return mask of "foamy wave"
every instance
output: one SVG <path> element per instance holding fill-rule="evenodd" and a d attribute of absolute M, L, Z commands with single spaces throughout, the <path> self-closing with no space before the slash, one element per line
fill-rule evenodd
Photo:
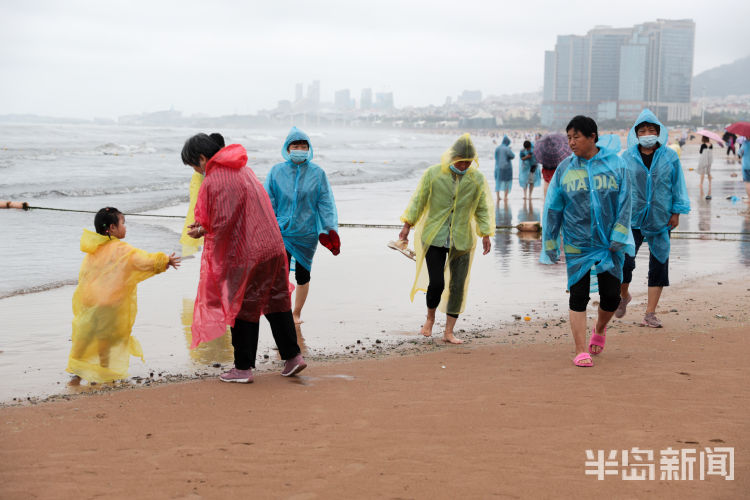
<path fill-rule="evenodd" d="M 44 284 L 42 285 L 33 286 L 4 292 L 0 290 L 0 300 L 15 296 L 34 293 L 38 293 L 70 285 L 76 285 L 78 280 L 64 280 Z"/>
<path fill-rule="evenodd" d="M 49 198 L 64 197 L 85 197 L 115 195 L 148 192 L 154 192 L 170 190 L 179 190 L 184 189 L 186 193 L 189 184 L 185 182 L 180 182 L 171 184 L 157 183 L 137 186 L 123 187 L 104 187 L 65 189 L 56 189 L 37 191 L 31 191 L 9 194 L 8 198 L 29 199 Z"/>
<path fill-rule="evenodd" d="M 95 152 L 106 155 L 120 155 L 143 154 L 151 154 L 156 153 L 157 149 L 145 143 L 133 145 L 110 143 L 106 143 L 95 148 Z"/>

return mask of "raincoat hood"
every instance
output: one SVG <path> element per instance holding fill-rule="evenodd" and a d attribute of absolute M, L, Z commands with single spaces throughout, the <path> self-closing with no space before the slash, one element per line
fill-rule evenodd
<path fill-rule="evenodd" d="M 301 130 L 294 126 L 290 130 L 288 135 L 283 145 L 282 150 L 282 156 L 286 161 L 291 162 L 290 156 L 288 151 L 289 145 L 293 142 L 303 140 L 307 142 L 309 147 L 309 151 L 308 155 L 307 162 L 311 162 L 313 158 L 313 148 L 310 140 L 307 134 Z"/>
<path fill-rule="evenodd" d="M 613 134 L 601 135 L 597 141 L 596 145 L 600 150 L 595 157 L 604 158 L 608 156 L 614 155 L 618 154 L 621 148 L 621 144 L 619 136 Z"/>
<path fill-rule="evenodd" d="M 501 144 L 506 146 L 510 145 L 511 142 L 510 138 L 506 135 L 504 135 Z"/>
<path fill-rule="evenodd" d="M 219 150 L 206 164 L 206 175 L 216 166 L 219 166 L 234 169 L 239 169 L 243 167 L 247 164 L 247 153 L 244 147 L 239 144 L 233 144 Z"/>
<path fill-rule="evenodd" d="M 441 164 L 443 172 L 447 172 L 450 166 L 455 163 L 461 161 L 472 161 L 471 165 L 467 168 L 467 172 L 473 169 L 476 169 L 478 160 L 477 152 L 469 133 L 465 133 L 459 137 L 449 149 L 442 154 L 441 159 Z"/>
<path fill-rule="evenodd" d="M 653 112 L 647 108 L 642 111 L 629 131 L 627 139 L 627 149 L 633 149 L 638 147 L 638 139 L 636 133 L 636 127 L 642 123 L 646 122 L 654 124 L 659 126 L 659 131 L 658 140 L 660 147 L 667 146 L 668 136 L 668 130 L 666 126 L 662 124 Z"/>
<path fill-rule="evenodd" d="M 80 248 L 82 252 L 90 254 L 94 253 L 99 247 L 109 242 L 118 240 L 118 238 L 99 234 L 86 229 L 84 229 L 80 242 Z"/>

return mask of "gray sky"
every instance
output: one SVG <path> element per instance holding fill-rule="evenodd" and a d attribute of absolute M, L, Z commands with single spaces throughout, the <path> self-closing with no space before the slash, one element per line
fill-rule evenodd
<path fill-rule="evenodd" d="M 77 1 L 0 0 L 0 114 L 25 113 L 89 118 L 155 111 L 173 107 L 186 113 L 226 114 L 247 113 L 274 107 L 279 99 L 293 99 L 295 83 L 321 80 L 322 100 L 331 101 L 335 90 L 349 88 L 358 101 L 361 88 L 394 92 L 396 106 L 442 104 L 447 95 L 455 96 L 465 89 L 480 89 L 485 95 L 534 91 L 543 87 L 543 50 L 553 50 L 557 34 L 582 34 L 598 24 L 625 27 L 660 18 L 675 19 L 692 18 L 696 23 L 694 74 L 750 54 L 748 31 L 750 4 L 747 0 L 719 0 L 713 4 L 683 0 L 597 2 L 573 0 L 563 2 L 474 0 L 448 2 L 399 0 L 357 1 L 312 0 L 306 1 L 269 0 L 240 2 L 135 0 Z"/>

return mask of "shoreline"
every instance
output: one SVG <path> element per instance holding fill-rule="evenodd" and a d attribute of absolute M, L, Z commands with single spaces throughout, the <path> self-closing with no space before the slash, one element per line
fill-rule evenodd
<path fill-rule="evenodd" d="M 4 424 L 0 429 L 1 448 L 0 497 L 11 499 L 32 497 L 75 498 L 85 491 L 87 496 L 183 498 L 224 498 L 252 490 L 256 496 L 302 499 L 344 497 L 432 498 L 547 497 L 553 489 L 561 497 L 739 498 L 750 490 L 750 390 L 746 382 L 750 376 L 749 287 L 746 272 L 731 279 L 705 279 L 669 287 L 659 309 L 665 328 L 653 330 L 635 325 L 643 305 L 638 297 L 632 301 L 625 319 L 611 324 L 609 342 L 591 370 L 572 366 L 573 348 L 567 323 L 556 319 L 514 322 L 501 329 L 487 331 L 463 345 L 442 347 L 434 343 L 406 343 L 382 356 L 315 361 L 300 376 L 287 379 L 275 373 L 261 373 L 253 384 L 226 384 L 213 379 L 160 384 L 138 390 L 118 390 L 55 401 L 0 408 Z M 660 480 L 659 452 L 668 449 L 700 451 L 718 448 L 734 448 L 734 480 L 711 476 L 695 480 Z M 585 472 L 586 450 L 629 450 L 635 447 L 656 452 L 656 479 L 633 482 L 609 475 L 601 481 Z M 726 301 L 714 303 L 718 288 Z"/>
<path fill-rule="evenodd" d="M 492 346 L 521 346 L 570 344 L 572 353 L 572 338 L 569 332 L 567 310 L 564 303 L 562 308 L 533 311 L 535 318 L 525 322 L 520 315 L 492 327 L 464 325 L 456 330 L 457 336 L 467 342 L 460 345 L 449 345 L 441 342 L 444 316 L 439 313 L 432 337 L 426 338 L 419 334 L 420 316 L 415 317 L 412 332 L 404 332 L 403 339 L 381 338 L 375 333 L 363 334 L 340 352 L 316 353 L 307 352 L 299 330 L 298 335 L 304 356 L 311 366 L 327 367 L 338 364 L 371 360 L 383 360 L 396 357 L 417 356 L 446 350 Z M 736 308 L 730 312 L 709 314 L 720 307 L 708 301 L 702 303 L 691 296 L 695 293 L 708 296 L 712 283 L 750 298 L 747 276 L 738 278 L 728 272 L 690 279 L 669 287 L 665 291 L 657 313 L 666 326 L 661 329 L 648 329 L 639 325 L 637 311 L 645 307 L 646 289 L 639 287 L 632 292 L 633 299 L 624 318 L 611 320 L 608 333 L 632 333 L 640 331 L 666 332 L 670 323 L 674 327 L 681 324 L 680 309 L 685 314 L 685 308 L 700 308 L 690 314 L 701 319 L 701 328 L 692 323 L 689 333 L 730 326 L 747 327 L 750 335 L 750 313 Z M 6 401 L 0 401 L 0 411 L 4 408 L 31 406 L 59 401 L 73 401 L 81 398 L 151 387 L 158 387 L 184 383 L 215 380 L 222 371 L 231 368 L 233 362 L 228 361 L 203 364 L 203 369 L 187 374 L 152 371 L 148 377 L 135 375 L 123 380 L 106 384 L 83 385 L 70 390 L 74 392 L 12 398 Z M 283 368 L 283 361 L 271 358 L 270 354 L 263 355 L 259 349 L 258 367 L 253 371 L 256 377 L 270 376 Z M 596 315 L 597 294 L 592 294 L 587 313 L 587 323 L 590 327 Z"/>

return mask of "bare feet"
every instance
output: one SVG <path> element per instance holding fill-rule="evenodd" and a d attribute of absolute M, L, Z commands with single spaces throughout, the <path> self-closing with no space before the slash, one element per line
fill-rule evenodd
<path fill-rule="evenodd" d="M 427 317 L 422 327 L 420 332 L 423 336 L 427 337 L 431 337 L 435 320 L 434 316 L 433 318 Z"/>
<path fill-rule="evenodd" d="M 72 387 L 76 387 L 80 385 L 81 379 L 79 376 L 75 375 L 74 375 L 67 384 L 67 385 Z"/>
<path fill-rule="evenodd" d="M 444 343 L 457 344 L 461 344 L 465 342 L 461 339 L 457 338 L 451 333 L 445 333 L 443 339 Z"/>

